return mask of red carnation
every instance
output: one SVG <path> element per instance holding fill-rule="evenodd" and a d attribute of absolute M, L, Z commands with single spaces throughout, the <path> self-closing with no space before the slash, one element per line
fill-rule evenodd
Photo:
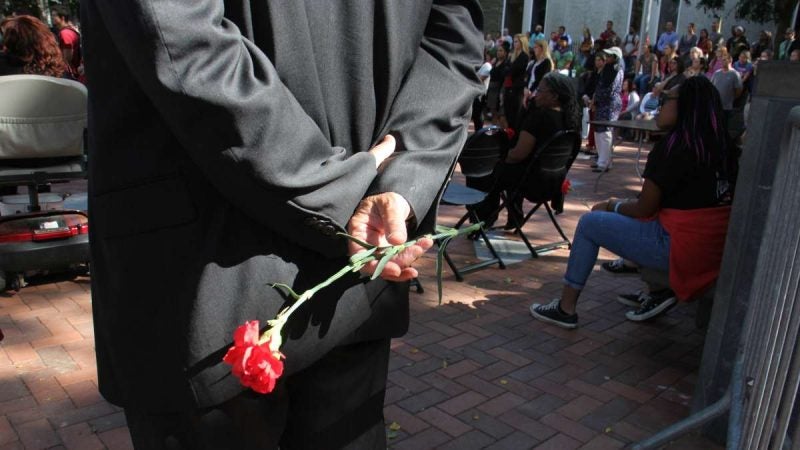
<path fill-rule="evenodd" d="M 234 334 L 234 344 L 224 356 L 223 361 L 231 365 L 231 371 L 240 381 L 243 385 L 252 389 L 257 392 L 265 394 L 270 392 L 275 388 L 276 380 L 283 374 L 283 361 L 284 355 L 277 351 L 273 352 L 270 348 L 270 339 L 263 343 L 259 343 L 259 321 L 249 321 L 237 328 Z"/>
<path fill-rule="evenodd" d="M 562 194 L 566 195 L 570 192 L 571 188 L 571 182 L 569 179 L 565 179 L 562 184 L 561 189 Z"/>

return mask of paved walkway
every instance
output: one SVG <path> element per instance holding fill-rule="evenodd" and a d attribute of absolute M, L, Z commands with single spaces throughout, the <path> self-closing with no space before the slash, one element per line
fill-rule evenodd
<path fill-rule="evenodd" d="M 505 272 L 493 267 L 470 275 L 461 284 L 445 271 L 444 304 L 437 306 L 432 255 L 423 259 L 421 269 L 425 294 L 412 294 L 412 323 L 408 335 L 393 342 L 385 411 L 390 448 L 403 449 L 449 448 L 538 449 L 615 449 L 645 437 L 687 414 L 700 357 L 703 335 L 694 326 L 694 306 L 683 304 L 652 323 L 628 323 L 624 318 L 625 308 L 613 300 L 616 294 L 641 288 L 635 277 L 615 277 L 596 270 L 579 304 L 580 329 L 567 331 L 531 320 L 527 308 L 532 301 L 546 301 L 557 296 L 568 253 L 562 249 L 539 258 L 510 265 Z M 103 400 L 97 393 L 88 277 L 71 280 L 43 278 L 19 292 L 0 295 L 0 325 L 6 336 L 0 350 L 0 449 L 131 449 L 123 412 Z M 591 173 L 588 161 L 577 160 L 570 175 L 574 190 L 568 195 L 565 213 L 558 219 L 571 236 L 578 218 L 592 203 L 610 196 L 631 197 L 639 185 L 632 163 L 633 148 L 621 147 L 613 170 L 603 177 L 597 194 L 592 189 L 596 174 Z M 525 228 L 535 240 L 548 240 L 556 234 L 543 214 Z M 457 240 L 451 246 L 451 254 L 459 263 L 475 259 L 471 241 Z M 717 447 L 697 436 L 690 436 L 668 446 L 673 449 L 708 449 Z M 442 210 L 442 224 L 453 223 L 459 212 L 452 207 Z M 613 256 L 601 253 L 602 260 Z"/>

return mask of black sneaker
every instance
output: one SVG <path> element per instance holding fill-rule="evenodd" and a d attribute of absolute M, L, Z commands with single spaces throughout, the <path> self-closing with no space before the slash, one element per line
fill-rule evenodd
<path fill-rule="evenodd" d="M 676 304 L 677 300 L 674 293 L 668 288 L 663 290 L 649 294 L 646 299 L 642 302 L 641 307 L 635 311 L 630 311 L 626 313 L 626 319 L 633 321 L 644 321 L 655 317 L 665 312 Z"/>
<path fill-rule="evenodd" d="M 541 321 L 559 326 L 563 328 L 572 329 L 577 328 L 578 314 L 568 314 L 562 311 L 559 305 L 560 303 L 560 299 L 555 299 L 548 304 L 543 305 L 539 304 L 532 304 L 530 307 L 530 312 L 533 317 Z"/>
<path fill-rule="evenodd" d="M 601 266 L 604 270 L 614 274 L 637 274 L 639 271 L 638 267 L 628 266 L 624 264 L 624 259 L 622 258 L 615 259 L 617 260 L 602 263 Z"/>
<path fill-rule="evenodd" d="M 628 294 L 621 294 L 617 296 L 617 301 L 624 305 L 633 307 L 639 309 L 645 301 L 650 297 L 647 292 L 641 290 L 634 293 Z"/>

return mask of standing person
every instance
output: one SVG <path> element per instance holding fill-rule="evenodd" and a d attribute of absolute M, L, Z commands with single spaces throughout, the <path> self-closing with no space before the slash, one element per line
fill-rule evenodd
<path fill-rule="evenodd" d="M 721 55 L 722 68 L 716 71 L 711 77 L 711 81 L 714 86 L 719 92 L 720 97 L 723 110 L 729 120 L 733 110 L 735 100 L 743 93 L 743 86 L 741 76 L 737 71 L 733 69 L 732 62 L 732 57 L 727 54 Z"/>
<path fill-rule="evenodd" d="M 638 50 L 640 42 L 639 35 L 638 35 L 634 26 L 630 26 L 628 34 L 624 37 L 622 50 L 623 52 L 623 58 L 625 63 L 626 71 L 634 74 L 638 73 L 635 68 L 638 54 Z"/>
<path fill-rule="evenodd" d="M 283 374 L 268 396 L 245 390 L 221 359 L 231 344 L 234 331 L 246 321 L 257 320 L 265 326 L 288 301 L 268 283 L 285 282 L 301 293 L 342 268 L 357 249 L 336 234 L 345 232 L 377 245 L 396 244 L 433 227 L 438 196 L 465 141 L 470 105 L 481 89 L 474 69 L 482 60 L 481 12 L 477 2 L 362 2 L 272 1 L 257 9 L 248 1 L 82 0 L 81 7 L 89 106 L 92 295 L 100 391 L 108 401 L 123 407 L 136 449 L 386 448 L 382 410 L 391 337 L 404 334 L 408 325 L 408 283 L 417 272 L 410 263 L 433 243 L 428 240 L 393 259 L 373 283 L 354 274 L 321 291 L 288 321 L 281 351 L 286 355 Z"/>
<path fill-rule="evenodd" d="M 701 29 L 698 40 L 697 47 L 701 49 L 703 53 L 706 58 L 711 53 L 713 49 L 713 45 L 708 32 L 706 29 Z"/>
<path fill-rule="evenodd" d="M 757 58 L 760 56 L 763 51 L 768 49 L 772 52 L 773 45 L 772 32 L 766 30 L 762 30 L 759 35 L 759 39 L 757 41 L 752 43 L 749 50 L 752 55 Z"/>
<path fill-rule="evenodd" d="M 525 90 L 524 101 L 526 108 L 532 96 L 534 96 L 539 85 L 544 76 L 552 71 L 554 66 L 547 43 L 545 40 L 540 40 L 534 43 L 533 50 L 533 58 L 528 67 L 527 85 Z"/>
<path fill-rule="evenodd" d="M 588 27 L 584 27 L 582 33 L 582 39 L 577 57 L 578 58 L 576 62 L 582 67 L 586 68 L 586 64 L 587 58 L 593 57 L 592 52 L 594 45 L 594 40 L 590 30 Z"/>
<path fill-rule="evenodd" d="M 600 34 L 600 39 L 604 41 L 604 46 L 613 46 L 617 35 L 613 28 L 613 21 L 609 20 L 606 25 L 606 29 Z"/>
<path fill-rule="evenodd" d="M 670 273 L 670 286 L 675 292 L 667 288 L 640 296 L 620 296 L 619 301 L 638 309 L 626 313 L 628 320 L 641 321 L 655 317 L 676 303 L 676 292 L 682 301 L 704 292 L 718 275 L 730 212 L 724 203 L 734 184 L 737 162 L 721 112 L 719 96 L 705 77 L 694 77 L 662 95 L 661 110 L 656 120 L 658 126 L 669 134 L 658 142 L 648 156 L 643 176 L 645 182 L 635 200 L 612 199 L 595 204 L 590 212 L 581 217 L 574 236 L 560 297 L 544 304 L 535 303 L 530 306 L 530 312 L 535 319 L 570 329 L 578 327 L 577 301 L 591 274 L 601 247 L 637 264 L 642 267 Z"/>
<path fill-rule="evenodd" d="M 731 56 L 734 60 L 738 59 L 739 54 L 743 51 L 749 49 L 749 45 L 746 38 L 744 34 L 744 28 L 738 25 L 731 28 L 732 36 L 727 40 L 726 47 Z"/>
<path fill-rule="evenodd" d="M 575 58 L 570 46 L 567 38 L 562 36 L 559 41 L 559 45 L 554 54 L 555 69 L 561 73 L 561 74 L 569 76 L 574 63 Z"/>
<path fill-rule="evenodd" d="M 487 107 L 491 117 L 492 123 L 506 127 L 505 120 L 503 94 L 506 77 L 510 69 L 510 63 L 508 60 L 508 54 L 509 46 L 505 42 L 497 47 L 496 57 L 492 65 L 492 69 L 490 73 L 490 81 L 487 93 Z"/>
<path fill-rule="evenodd" d="M 572 40 L 571 36 L 567 33 L 565 26 L 564 27 L 563 25 L 558 27 L 558 33 L 559 39 L 561 38 L 565 38 L 567 39 L 567 43 L 571 46 L 572 44 Z"/>
<path fill-rule="evenodd" d="M 646 94 L 649 90 L 649 86 L 654 79 L 657 78 L 658 72 L 658 59 L 652 52 L 652 47 L 646 44 L 643 48 L 643 53 L 637 60 L 635 71 L 637 74 L 634 80 L 638 93 L 642 96 Z"/>
<path fill-rule="evenodd" d="M 76 79 L 80 78 L 82 69 L 81 37 L 78 28 L 72 23 L 69 9 L 64 6 L 53 6 L 51 9 L 52 19 L 57 31 L 58 40 L 64 59 L 68 66 L 69 72 L 72 77 Z"/>
<path fill-rule="evenodd" d="M 595 121 L 595 110 L 592 103 L 592 100 L 596 91 L 598 82 L 606 61 L 606 55 L 602 50 L 598 50 L 593 58 L 594 60 L 591 71 L 587 72 L 582 75 L 583 83 L 583 90 L 580 94 L 583 107 L 588 109 L 588 122 Z M 587 144 L 583 153 L 596 156 L 595 126 L 594 124 L 589 123 L 588 131 Z"/>
<path fill-rule="evenodd" d="M 711 24 L 711 30 L 709 34 L 709 38 L 712 44 L 712 49 L 716 49 L 716 46 L 725 44 L 725 40 L 723 35 L 721 32 L 721 24 L 719 20 L 715 18 Z"/>
<path fill-rule="evenodd" d="M 690 22 L 687 27 L 687 33 L 683 35 L 680 39 L 678 47 L 678 54 L 682 57 L 688 54 L 688 53 L 692 48 L 697 46 L 698 42 L 698 37 L 696 33 L 695 24 Z"/>
<path fill-rule="evenodd" d="M 472 119 L 475 131 L 480 130 L 484 125 L 483 114 L 486 107 L 486 98 L 490 82 L 491 70 L 492 70 L 491 57 L 488 51 L 484 50 L 484 62 L 477 71 L 477 74 L 479 79 L 483 85 L 483 91 L 481 95 L 477 96 L 473 102 L 472 111 Z"/>
<path fill-rule="evenodd" d="M 535 42 L 546 39 L 545 35 L 543 32 L 543 26 L 541 25 L 536 25 L 533 33 L 532 34 L 529 42 L 532 48 Z"/>
<path fill-rule="evenodd" d="M 507 84 L 504 95 L 504 108 L 509 127 L 518 132 L 520 125 L 520 115 L 526 82 L 526 70 L 529 61 L 527 36 L 523 34 L 516 34 L 513 39 L 513 48 L 510 57 L 510 67 L 507 76 L 510 80 Z"/>
<path fill-rule="evenodd" d="M 795 30 L 790 27 L 786 31 L 784 35 L 785 39 L 780 43 L 778 51 L 778 60 L 788 60 L 789 56 L 789 49 L 793 44 L 795 40 Z"/>
<path fill-rule="evenodd" d="M 707 77 L 710 78 L 714 73 L 722 68 L 724 64 L 725 57 L 729 55 L 727 48 L 722 45 L 718 46 L 708 64 L 708 68 Z"/>
<path fill-rule="evenodd" d="M 624 75 L 620 65 L 622 53 L 618 47 L 613 47 L 604 51 L 606 59 L 605 64 L 599 77 L 592 104 L 595 111 L 594 120 L 610 121 L 617 120 L 622 108 L 621 92 Z M 597 163 L 592 165 L 593 172 L 604 172 L 609 170 L 612 165 L 612 129 L 604 126 L 595 126 L 595 143 L 597 148 L 598 158 Z"/>
<path fill-rule="evenodd" d="M 658 39 L 657 44 L 657 50 L 662 56 L 665 52 L 667 47 L 672 47 L 673 50 L 677 48 L 678 44 L 679 38 L 677 34 L 674 30 L 674 26 L 672 22 L 667 22 L 665 25 L 665 30 Z"/>
<path fill-rule="evenodd" d="M 752 78 L 754 69 L 754 65 L 752 60 L 750 50 L 741 52 L 737 61 L 733 65 L 734 70 L 739 73 L 743 86 L 743 94 L 746 95 L 752 92 L 751 87 Z"/>

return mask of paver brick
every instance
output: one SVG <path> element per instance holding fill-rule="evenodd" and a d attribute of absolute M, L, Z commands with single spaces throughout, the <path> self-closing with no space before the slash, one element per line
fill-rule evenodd
<path fill-rule="evenodd" d="M 576 422 L 557 413 L 552 413 L 542 417 L 540 420 L 543 424 L 547 425 L 572 438 L 585 443 L 591 440 L 596 434 L 595 430 L 592 430 Z"/>
<path fill-rule="evenodd" d="M 536 447 L 535 446 L 535 450 L 565 450 L 576 449 L 581 446 L 581 442 L 562 434 L 557 434 L 557 435 L 549 439 L 540 445 Z"/>
<path fill-rule="evenodd" d="M 495 439 L 488 435 L 478 430 L 473 430 L 437 448 L 441 450 L 475 450 L 482 449 L 494 442 Z"/>
<path fill-rule="evenodd" d="M 463 422 L 457 418 L 435 407 L 431 407 L 417 414 L 418 417 L 453 437 L 458 437 L 472 430 L 471 426 Z"/>
<path fill-rule="evenodd" d="M 6 444 L 12 442 L 17 441 L 19 438 L 16 432 L 13 428 L 11 424 L 6 417 L 0 415 L 0 445 Z"/>
<path fill-rule="evenodd" d="M 409 413 L 405 410 L 395 405 L 391 405 L 384 408 L 384 415 L 387 423 L 390 424 L 395 421 L 401 428 L 412 434 L 415 434 L 429 427 L 429 424 L 414 415 Z"/>
<path fill-rule="evenodd" d="M 497 397 L 493 398 L 484 403 L 480 404 L 477 408 L 481 411 L 492 416 L 497 416 L 522 404 L 526 403 L 527 400 L 511 392 L 507 392 Z"/>
<path fill-rule="evenodd" d="M 582 395 L 557 409 L 556 412 L 572 420 L 578 420 L 603 405 L 603 403 L 586 395 Z"/>
<path fill-rule="evenodd" d="M 467 392 L 449 399 L 438 405 L 440 409 L 452 415 L 457 415 L 486 401 L 488 397 L 473 391 L 467 391 Z"/>
<path fill-rule="evenodd" d="M 37 449 L 42 449 L 52 447 L 61 443 L 60 439 L 55 432 L 46 419 L 41 419 L 18 425 L 16 428 L 21 442 L 26 448 Z"/>

